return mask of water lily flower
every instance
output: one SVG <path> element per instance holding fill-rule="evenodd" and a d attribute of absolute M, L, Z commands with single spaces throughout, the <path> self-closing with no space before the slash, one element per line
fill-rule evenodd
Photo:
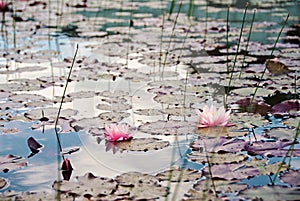
<path fill-rule="evenodd" d="M 202 112 L 198 111 L 198 113 L 200 117 L 200 121 L 198 127 L 198 128 L 202 128 L 220 126 L 232 126 L 233 124 L 228 123 L 228 122 L 230 118 L 230 110 L 226 112 L 225 108 L 224 107 L 220 107 L 218 110 L 214 105 L 209 106 L 211 107 L 205 106 L 204 107 Z"/>
<path fill-rule="evenodd" d="M 0 12 L 3 12 L 8 11 L 8 3 L 3 1 L 4 0 L 0 1 Z"/>
<path fill-rule="evenodd" d="M 111 126 L 105 125 L 105 131 L 104 135 L 105 139 L 112 142 L 121 141 L 130 140 L 132 137 L 131 133 L 130 135 L 129 133 L 129 129 L 128 125 L 122 124 L 124 125 L 120 125 L 113 124 L 109 125 Z"/>

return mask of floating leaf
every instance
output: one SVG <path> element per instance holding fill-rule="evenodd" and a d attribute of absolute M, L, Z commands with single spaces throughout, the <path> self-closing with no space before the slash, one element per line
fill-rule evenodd
<path fill-rule="evenodd" d="M 0 189 L 4 188 L 7 184 L 7 180 L 1 177 L 0 178 Z"/>
<path fill-rule="evenodd" d="M 116 177 L 116 180 L 122 188 L 127 190 L 129 193 L 129 197 L 133 198 L 137 200 L 146 200 L 155 199 L 166 196 L 168 192 L 168 188 L 160 185 L 158 183 L 158 179 L 155 177 L 151 175 L 137 172 L 130 172 L 122 174 Z"/>
<path fill-rule="evenodd" d="M 292 141 L 290 140 L 294 140 L 296 134 L 296 130 L 289 129 L 285 128 L 275 128 L 271 129 L 272 130 L 266 132 L 264 136 L 270 138 L 276 139 L 282 141 L 287 140 Z"/>
<path fill-rule="evenodd" d="M 300 186 L 300 173 L 299 175 L 300 171 L 298 170 L 289 170 L 289 171 L 281 175 L 280 174 L 280 178 L 282 181 L 292 185 L 293 186 Z"/>
<path fill-rule="evenodd" d="M 189 189 L 187 193 L 185 195 L 185 199 L 183 200 L 188 201 L 196 201 L 201 200 L 218 201 L 223 201 L 223 199 L 218 197 L 216 197 L 216 195 L 211 192 L 206 192 L 198 191 L 194 189 Z"/>
<path fill-rule="evenodd" d="M 211 170 L 212 177 L 212 178 L 219 179 L 233 180 L 236 179 L 243 179 L 253 177 L 259 174 L 259 170 L 257 168 L 251 167 L 246 167 L 242 164 L 222 164 L 218 165 L 212 165 L 210 170 L 208 170 L 208 167 L 206 167 L 202 170 L 204 175 L 210 176 L 209 175 L 211 174 L 209 173 Z"/>
<path fill-rule="evenodd" d="M 260 173 L 260 174 L 265 175 L 271 175 L 276 173 L 278 169 L 278 168 L 281 164 L 281 162 L 274 163 L 270 164 L 267 164 L 267 160 L 265 159 L 260 159 L 254 158 L 250 161 L 246 161 L 244 164 L 245 166 L 258 168 Z M 282 164 L 281 169 L 281 171 L 284 171 L 288 169 L 288 166 L 286 164 Z"/>
<path fill-rule="evenodd" d="M 99 177 L 94 176 L 92 173 L 87 173 L 83 176 L 79 176 L 77 177 L 77 181 L 64 181 L 66 180 L 59 181 L 55 181 L 52 186 L 54 190 L 64 193 L 71 194 L 75 195 L 79 197 L 92 197 L 94 198 L 101 197 L 112 194 L 115 190 L 117 186 L 117 182 L 112 179 L 109 178 Z"/>
<path fill-rule="evenodd" d="M 266 62 L 266 67 L 271 74 L 276 75 L 286 74 L 290 72 L 289 68 L 286 65 L 279 61 L 279 59 L 275 58 L 276 59 L 271 59 Z"/>
<path fill-rule="evenodd" d="M 196 123 L 191 122 L 187 121 L 169 120 L 171 121 L 164 121 L 148 122 L 139 126 L 139 130 L 143 132 L 149 133 L 153 135 L 181 135 L 195 133 Z"/>
<path fill-rule="evenodd" d="M 21 158 L 23 157 L 16 156 L 9 154 L 5 156 L 0 156 L 0 170 L 6 173 L 7 172 L 11 170 L 17 169 L 18 168 L 23 167 L 27 165 L 27 163 L 26 161 Z"/>
<path fill-rule="evenodd" d="M 159 173 L 155 176 L 160 180 L 158 181 L 163 181 L 180 182 L 187 182 L 194 181 L 200 178 L 203 175 L 197 170 L 188 169 L 184 169 L 174 168 L 176 169 L 167 170 Z"/>
<path fill-rule="evenodd" d="M 285 156 L 285 155 L 287 152 L 289 150 L 284 148 L 286 147 L 293 144 L 293 142 L 291 141 L 274 141 L 276 142 L 270 141 L 272 142 L 266 141 L 257 141 L 255 142 L 251 143 L 253 144 L 247 143 L 245 145 L 245 150 L 251 155 L 259 155 L 271 157 L 274 156 Z M 293 149 L 292 153 L 294 157 L 295 156 L 300 156 L 300 149 Z"/>
<path fill-rule="evenodd" d="M 28 146 L 31 151 L 31 154 L 27 157 L 29 158 L 36 154 L 40 151 L 39 149 L 43 147 L 43 146 L 36 141 L 33 137 L 29 137 L 27 140 L 27 142 Z"/>
<path fill-rule="evenodd" d="M 289 125 L 288 126 L 293 128 L 297 128 L 300 120 L 300 117 L 295 117 L 297 118 L 291 118 L 284 120 L 283 119 L 283 124 Z"/>
<path fill-rule="evenodd" d="M 234 181 L 230 181 L 213 179 L 214 185 L 218 194 L 221 193 L 236 193 L 247 188 L 247 185 L 245 184 L 238 183 Z M 201 180 L 194 184 L 193 187 L 196 191 L 204 193 L 205 192 L 209 192 L 213 190 L 214 188 L 212 183 L 212 179 L 208 179 L 204 180 Z"/>
<path fill-rule="evenodd" d="M 294 110 L 295 112 L 299 112 L 300 108 L 300 101 L 298 100 L 288 100 L 281 103 L 279 103 L 275 105 L 271 108 L 271 113 L 275 116 L 280 116 L 289 115 L 293 112 L 290 110 Z"/>
<path fill-rule="evenodd" d="M 247 157 L 246 155 L 237 154 L 229 153 L 223 153 L 201 152 L 194 151 L 188 155 L 188 160 L 198 163 L 200 163 L 204 164 L 208 162 L 207 159 L 208 157 L 210 165 L 211 164 L 215 164 L 234 163 L 238 163 L 243 161 L 248 158 Z"/>
<path fill-rule="evenodd" d="M 157 150 L 162 149 L 170 145 L 168 141 L 163 141 L 159 139 L 155 138 L 135 138 L 129 141 L 122 141 L 117 143 L 117 147 L 121 149 L 133 151 L 144 151 L 144 152 L 153 150 Z"/>
<path fill-rule="evenodd" d="M 71 154 L 76 152 L 80 150 L 80 147 L 66 147 L 68 148 L 64 148 L 61 153 L 62 155 Z"/>
<path fill-rule="evenodd" d="M 261 187 L 253 187 L 240 192 L 240 196 L 245 198 L 257 200 L 264 200 L 268 201 L 281 200 L 292 201 L 297 200 L 299 199 L 300 189 L 298 188 L 293 188 L 282 186 L 265 186 Z"/>
<path fill-rule="evenodd" d="M 235 126 L 231 127 L 218 126 L 214 127 L 200 128 L 197 130 L 198 135 L 202 136 L 211 137 L 222 137 L 220 136 L 226 137 L 230 137 L 243 136 L 248 133 L 247 132 L 242 130 L 237 130 L 239 129 Z"/>
<path fill-rule="evenodd" d="M 14 134 L 19 133 L 19 130 L 16 128 L 7 128 L 3 127 L 5 128 L 1 127 L 0 130 L 0 134 Z"/>
<path fill-rule="evenodd" d="M 245 98 L 244 98 L 237 101 L 234 103 L 238 104 L 239 108 L 238 108 L 240 112 L 259 113 L 257 114 L 265 115 L 271 110 L 271 106 L 261 101 L 255 100 L 255 98 L 252 102 L 251 98 L 247 98 L 249 97 Z"/>
<path fill-rule="evenodd" d="M 244 145 L 247 143 L 244 140 L 240 139 L 228 138 L 224 137 L 214 138 L 208 138 L 198 137 L 198 139 L 192 143 L 191 142 L 191 147 L 193 151 L 208 152 L 220 152 L 225 153 L 223 152 L 234 153 L 239 152 L 244 149 Z"/>
<path fill-rule="evenodd" d="M 32 120 L 39 120 L 44 117 L 46 117 L 50 120 L 55 120 L 57 116 L 58 108 L 46 108 L 42 109 L 33 109 L 25 113 L 24 116 Z M 60 117 L 72 117 L 76 115 L 77 113 L 77 111 L 72 109 L 63 109 L 62 111 L 61 109 Z"/>

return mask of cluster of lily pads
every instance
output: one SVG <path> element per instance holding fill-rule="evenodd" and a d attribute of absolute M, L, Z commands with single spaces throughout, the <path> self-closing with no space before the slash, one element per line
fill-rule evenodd
<path fill-rule="evenodd" d="M 191 137 L 185 145 L 187 151 L 180 155 L 180 160 L 155 173 L 146 173 L 142 171 L 125 171 L 113 177 L 92 174 L 93 169 L 83 175 L 72 175 L 72 170 L 80 167 L 73 164 L 72 157 L 81 154 L 79 144 L 74 148 L 65 147 L 62 140 L 61 154 L 64 159 L 57 169 L 70 173 L 51 183 L 51 192 L 17 192 L 9 190 L 9 179 L 5 179 L 5 173 L 27 167 L 29 159 L 22 157 L 23 153 L 0 154 L 0 189 L 4 189 L 0 198 L 6 200 L 18 199 L 23 200 L 56 200 L 57 196 L 62 200 L 78 199 L 113 200 L 157 200 L 161 199 L 186 200 L 296 200 L 300 193 L 299 172 L 299 124 L 300 118 L 299 83 L 299 43 L 299 29 L 292 14 L 274 51 L 274 44 L 280 29 L 279 23 L 260 21 L 254 23 L 251 34 L 264 36 L 268 32 L 266 39 L 263 43 L 249 37 L 249 23 L 239 38 L 240 28 L 224 18 L 216 20 L 212 16 L 228 9 L 221 1 L 157 1 L 153 2 L 105 1 L 99 5 L 98 1 L 17 1 L 0 3 L 0 11 L 3 15 L 1 36 L 4 40 L 1 52 L 0 78 L 1 135 L 23 135 L 18 124 L 29 124 L 32 130 L 53 130 L 53 135 L 71 135 L 81 132 L 93 139 L 93 145 L 110 153 L 124 155 L 135 152 L 147 155 L 152 152 L 162 152 L 168 148 L 176 150 L 181 138 Z M 282 22 L 287 12 L 283 8 L 274 14 L 267 11 L 272 8 L 272 1 L 263 3 L 250 1 L 249 15 L 256 5 L 258 11 Z M 34 136 L 26 140 L 31 153 L 29 157 L 35 157 L 43 147 Z M 236 7 L 229 10 L 228 17 L 234 12 L 242 14 L 245 10 Z M 73 58 L 74 43 L 79 44 L 79 54 Z M 293 6 L 294 1 L 286 1 L 286 5 Z M 61 97 L 65 88 L 68 93 Z M 216 3 L 224 8 L 215 8 Z M 101 160 L 101 156 L 94 155 L 97 159 Z M 208 14 L 201 17 L 200 12 Z M 272 27 L 266 31 L 265 26 Z"/>

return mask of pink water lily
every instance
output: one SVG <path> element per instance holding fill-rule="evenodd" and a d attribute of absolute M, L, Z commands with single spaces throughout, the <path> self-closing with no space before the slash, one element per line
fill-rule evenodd
<path fill-rule="evenodd" d="M 128 125 L 123 125 L 111 124 L 110 126 L 106 125 L 105 126 L 105 131 L 104 136 L 106 140 L 113 142 L 120 141 L 124 141 L 129 140 L 133 137 L 131 136 L 133 135 L 129 134 L 129 129 Z"/>
<path fill-rule="evenodd" d="M 200 121 L 198 127 L 198 128 L 202 128 L 220 126 L 231 126 L 234 124 L 229 124 L 228 122 L 230 118 L 230 110 L 226 112 L 225 108 L 224 107 L 220 107 L 218 110 L 214 105 L 209 106 L 211 107 L 205 106 L 204 107 L 202 112 L 198 111 L 198 113 L 200 117 Z"/>

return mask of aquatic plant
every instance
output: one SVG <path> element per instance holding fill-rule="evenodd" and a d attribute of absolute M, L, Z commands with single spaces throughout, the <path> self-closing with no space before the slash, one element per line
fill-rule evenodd
<path fill-rule="evenodd" d="M 128 140 L 132 139 L 132 134 L 129 134 L 129 129 L 128 125 L 122 124 L 124 125 L 111 124 L 110 126 L 106 125 L 105 126 L 105 134 L 104 132 L 105 138 L 106 140 L 115 142 L 116 141 L 121 141 Z"/>
<path fill-rule="evenodd" d="M 220 107 L 218 110 L 214 105 L 211 105 L 209 108 L 206 104 L 204 107 L 202 112 L 197 111 L 200 117 L 200 121 L 198 127 L 198 128 L 202 128 L 218 126 L 229 126 L 233 125 L 228 123 L 228 122 L 230 118 L 230 114 L 231 110 L 226 111 L 224 107 Z"/>

